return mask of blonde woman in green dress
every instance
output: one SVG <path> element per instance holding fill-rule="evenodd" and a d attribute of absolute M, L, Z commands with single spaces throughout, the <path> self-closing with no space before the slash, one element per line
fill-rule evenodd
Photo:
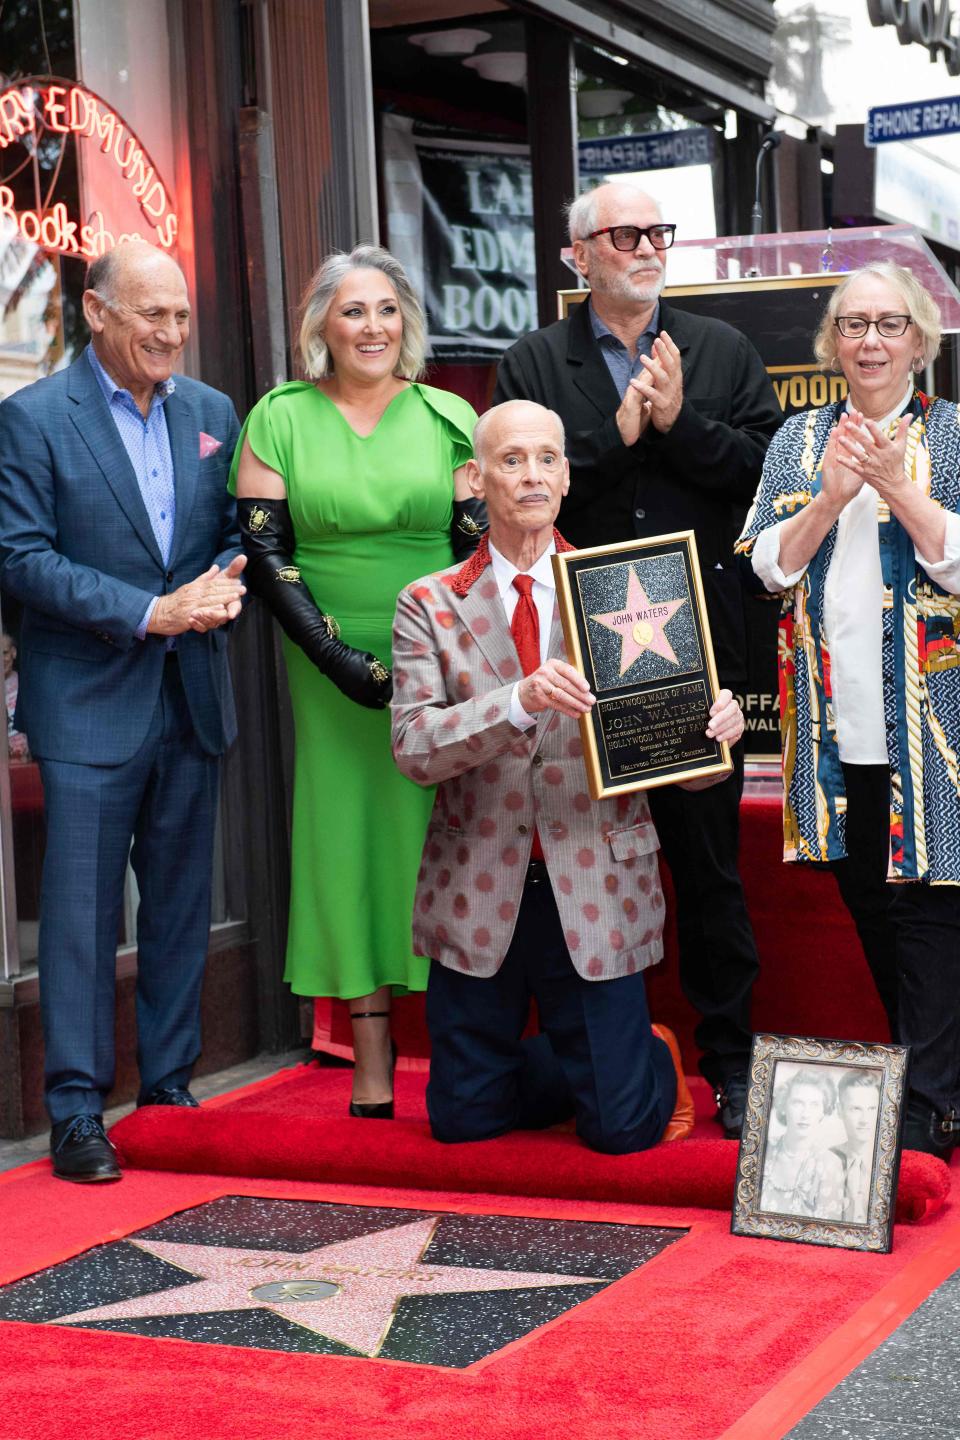
<path fill-rule="evenodd" d="M 476 414 L 465 400 L 420 382 L 426 345 L 423 313 L 400 263 L 379 247 L 361 246 L 325 260 L 306 291 L 299 346 L 308 381 L 282 384 L 255 405 L 241 434 L 232 474 L 248 560 L 247 583 L 271 608 L 282 626 L 296 734 L 290 917 L 285 977 L 300 996 L 334 996 L 349 1000 L 356 1062 L 351 1113 L 366 1118 L 392 1118 L 393 1056 L 389 1017 L 391 995 L 426 989 L 428 961 L 411 953 L 411 919 L 417 871 L 433 795 L 399 775 L 390 750 L 391 628 L 397 594 L 410 580 L 446 566 L 475 547 L 484 519 L 464 479 Z"/>

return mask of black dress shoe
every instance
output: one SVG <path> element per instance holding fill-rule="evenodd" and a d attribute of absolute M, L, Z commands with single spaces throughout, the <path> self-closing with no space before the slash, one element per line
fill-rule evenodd
<path fill-rule="evenodd" d="M 716 1092 L 717 1117 L 723 1129 L 725 1138 L 739 1140 L 744 1122 L 747 1096 L 747 1076 L 745 1072 L 736 1072 L 730 1076 Z"/>
<path fill-rule="evenodd" d="M 101 1115 L 79 1114 L 53 1125 L 51 1132 L 51 1155 L 54 1177 L 80 1183 L 118 1181 L 122 1175 L 113 1146 L 106 1136 Z"/>
<path fill-rule="evenodd" d="M 199 1103 L 186 1087 L 158 1087 L 138 1099 L 137 1104 L 138 1108 L 149 1106 L 170 1106 L 186 1108 L 199 1108 Z"/>
<path fill-rule="evenodd" d="M 903 1134 L 903 1149 L 919 1151 L 939 1157 L 949 1164 L 954 1150 L 960 1143 L 960 1117 L 954 1109 L 943 1115 L 919 1097 L 909 1095 L 907 1105 Z"/>

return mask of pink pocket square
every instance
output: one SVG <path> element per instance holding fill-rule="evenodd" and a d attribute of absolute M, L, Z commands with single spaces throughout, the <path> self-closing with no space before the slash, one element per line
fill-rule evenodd
<path fill-rule="evenodd" d="M 222 441 L 216 439 L 205 432 L 199 431 L 199 458 L 202 460 L 216 453 L 222 446 Z"/>

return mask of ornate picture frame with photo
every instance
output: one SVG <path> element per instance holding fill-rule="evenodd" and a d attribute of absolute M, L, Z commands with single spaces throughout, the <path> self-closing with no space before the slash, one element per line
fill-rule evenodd
<path fill-rule="evenodd" d="M 736 1234 L 882 1253 L 890 1252 L 901 1148 L 909 1048 L 896 1045 L 765 1034 L 757 1034 L 752 1043 L 746 1115 L 740 1143 L 731 1230 Z"/>

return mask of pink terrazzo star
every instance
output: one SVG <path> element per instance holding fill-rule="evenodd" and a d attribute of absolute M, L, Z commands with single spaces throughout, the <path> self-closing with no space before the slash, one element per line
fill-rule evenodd
<path fill-rule="evenodd" d="M 622 611 L 591 615 L 591 619 L 614 631 L 621 639 L 620 676 L 624 675 L 633 663 L 646 651 L 652 651 L 673 664 L 679 663 L 671 644 L 664 632 L 665 625 L 682 605 L 686 603 L 685 599 L 651 602 L 634 568 L 630 566 L 628 570 L 628 591 L 625 607 Z"/>
<path fill-rule="evenodd" d="M 603 1283 L 587 1277 L 537 1272 L 504 1271 L 424 1263 L 421 1258 L 431 1240 L 440 1217 L 429 1218 L 303 1252 L 282 1252 L 141 1240 L 128 1242 L 198 1277 L 197 1282 L 55 1318 L 55 1323 L 96 1325 L 98 1320 L 259 1309 L 268 1310 L 311 1331 L 368 1356 L 375 1356 L 383 1345 L 401 1297 Z M 282 1287 L 290 1298 L 257 1298 L 264 1286 Z M 323 1299 L 305 1299 L 332 1284 L 338 1288 Z"/>

